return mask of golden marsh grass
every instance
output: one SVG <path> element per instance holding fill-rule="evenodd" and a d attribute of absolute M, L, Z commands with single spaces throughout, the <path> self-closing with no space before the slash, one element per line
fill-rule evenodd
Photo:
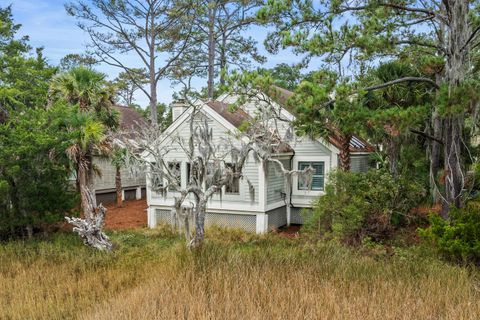
<path fill-rule="evenodd" d="M 116 233 L 111 236 L 118 244 L 118 250 L 111 255 L 94 252 L 84 247 L 74 235 L 59 235 L 50 240 L 27 243 L 11 242 L 0 247 L 0 319 L 476 319 L 480 318 L 480 294 L 475 271 L 447 264 L 416 250 L 401 251 L 392 257 L 364 256 L 334 244 L 308 244 L 299 240 L 281 239 L 273 235 L 258 237 L 235 232 L 226 233 L 216 230 L 201 251 L 192 253 L 186 250 L 183 242 L 157 232 L 145 231 Z"/>

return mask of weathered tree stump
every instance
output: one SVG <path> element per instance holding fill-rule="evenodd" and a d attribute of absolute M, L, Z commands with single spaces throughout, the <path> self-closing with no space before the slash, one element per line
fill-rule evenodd
<path fill-rule="evenodd" d="M 73 231 L 79 234 L 85 245 L 95 248 L 102 251 L 112 251 L 113 246 L 109 238 L 103 231 L 105 216 L 107 209 L 101 204 L 94 207 L 94 203 L 93 195 L 87 187 L 82 187 L 82 194 L 88 201 L 88 205 L 84 210 L 84 214 L 85 218 L 66 217 L 67 222 L 74 225 Z"/>

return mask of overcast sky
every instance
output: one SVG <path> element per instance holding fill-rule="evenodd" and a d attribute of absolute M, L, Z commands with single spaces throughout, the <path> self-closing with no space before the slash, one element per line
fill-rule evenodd
<path fill-rule="evenodd" d="M 34 47 L 44 47 L 45 55 L 51 64 L 58 64 L 61 58 L 70 53 L 80 53 L 84 52 L 88 41 L 87 36 L 76 26 L 76 22 L 74 18 L 67 15 L 64 8 L 65 0 L 0 0 L 0 5 L 3 7 L 12 4 L 13 14 L 16 23 L 22 24 L 20 34 L 30 36 L 30 44 Z M 259 41 L 259 50 L 269 58 L 264 67 L 272 67 L 279 63 L 285 62 L 290 64 L 299 62 L 299 58 L 288 52 L 284 52 L 274 56 L 266 54 L 263 44 L 263 40 L 268 32 L 262 28 L 255 27 L 247 33 Z M 160 102 L 170 103 L 172 94 L 175 90 L 168 80 L 162 80 L 159 85 L 158 92 Z M 108 75 L 109 79 L 115 78 L 119 71 L 119 69 L 105 65 L 101 65 L 95 68 Z M 143 94 L 139 93 L 137 97 L 137 103 L 143 106 L 148 105 L 148 100 Z M 138 65 L 138 60 L 133 56 L 126 59 L 132 65 Z M 194 84 L 198 87 L 206 86 L 206 80 L 199 80 Z"/>

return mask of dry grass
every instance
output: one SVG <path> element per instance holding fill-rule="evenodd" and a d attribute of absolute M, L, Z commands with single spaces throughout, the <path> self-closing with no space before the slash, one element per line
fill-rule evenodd
<path fill-rule="evenodd" d="M 100 301 L 108 299 L 145 281 L 148 277 L 149 270 L 162 263 L 161 252 L 170 243 L 157 239 L 149 239 L 138 234 L 126 234 L 117 234 L 116 239 L 123 243 L 125 247 L 110 255 L 103 253 L 95 252 L 84 247 L 75 235 L 59 235 L 50 241 L 41 241 L 25 243 L 15 242 L 4 245 L 0 244 L 0 319 L 72 319 L 87 311 Z M 142 245 L 141 251 L 137 245 Z"/>
<path fill-rule="evenodd" d="M 223 233 L 216 230 L 214 236 L 201 251 L 193 253 L 186 251 L 182 242 L 162 239 L 155 233 L 120 233 L 114 236 L 123 249 L 110 256 L 95 253 L 83 248 L 71 237 L 63 237 L 58 241 L 29 244 L 12 243 L 0 250 L 0 319 L 63 319 L 67 318 L 94 319 L 478 319 L 480 314 L 480 295 L 476 282 L 476 273 L 460 267 L 451 266 L 415 251 L 401 251 L 392 258 L 362 256 L 333 244 L 307 245 L 298 240 L 280 239 L 274 236 L 260 238 L 239 233 Z"/>

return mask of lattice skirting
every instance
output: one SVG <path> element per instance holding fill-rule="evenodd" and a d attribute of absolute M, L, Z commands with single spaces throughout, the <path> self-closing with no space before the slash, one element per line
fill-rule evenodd
<path fill-rule="evenodd" d="M 287 224 L 286 207 L 284 206 L 282 207 L 271 210 L 267 212 L 268 216 L 268 229 L 269 231 L 283 226 Z"/>
<path fill-rule="evenodd" d="M 174 220 L 172 212 L 169 210 L 155 209 L 156 218 L 157 224 L 174 224 Z"/>
<path fill-rule="evenodd" d="M 207 212 L 205 222 L 206 227 L 214 225 L 229 228 L 240 229 L 244 230 L 248 232 L 256 232 L 256 215 L 229 214 L 225 213 L 217 213 Z M 173 225 L 175 223 L 173 214 L 170 210 L 166 209 L 156 209 L 155 212 L 156 214 L 157 224 L 164 223 Z M 192 227 L 193 229 L 193 222 L 191 222 Z"/>
<path fill-rule="evenodd" d="M 308 211 L 312 209 L 296 208 L 291 208 L 291 217 L 290 215 L 291 220 L 291 224 L 304 224 L 305 220 L 305 214 L 309 215 Z"/>

